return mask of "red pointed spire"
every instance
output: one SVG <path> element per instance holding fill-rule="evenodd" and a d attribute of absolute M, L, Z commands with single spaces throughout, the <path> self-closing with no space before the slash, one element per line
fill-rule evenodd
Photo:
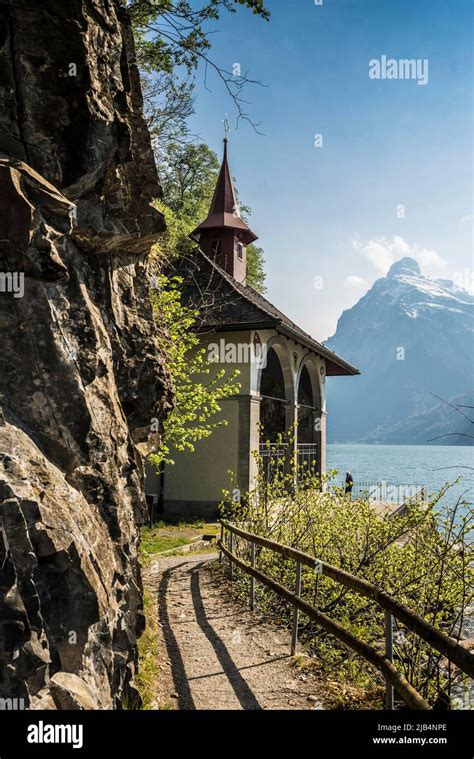
<path fill-rule="evenodd" d="M 206 219 L 191 233 L 190 237 L 199 243 L 202 231 L 209 230 L 229 229 L 237 231 L 243 244 L 247 245 L 258 239 L 241 217 L 227 158 L 227 138 L 224 138 L 224 154 L 222 163 L 209 213 Z"/>

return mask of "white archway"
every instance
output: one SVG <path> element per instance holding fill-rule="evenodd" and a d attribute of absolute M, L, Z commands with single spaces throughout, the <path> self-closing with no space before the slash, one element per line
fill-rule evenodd
<path fill-rule="evenodd" d="M 317 356 L 309 352 L 301 358 L 296 377 L 296 417 L 298 422 L 297 447 L 299 458 L 307 456 L 308 460 L 315 460 L 319 472 L 324 472 L 326 467 L 326 417 L 325 362 Z"/>

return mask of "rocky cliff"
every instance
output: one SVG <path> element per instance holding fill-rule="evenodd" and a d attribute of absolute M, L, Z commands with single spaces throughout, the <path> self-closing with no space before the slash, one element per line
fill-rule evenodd
<path fill-rule="evenodd" d="M 153 442 L 149 435 L 151 418 L 162 417 L 170 403 L 170 384 L 156 341 L 156 330 L 147 296 L 149 249 L 164 226 L 162 217 L 149 203 L 161 193 L 141 106 L 141 93 L 127 11 L 111 0 L 0 0 L 0 687 L 0 697 L 21 697 L 28 708 L 111 708 L 129 705 L 136 695 L 133 683 L 137 654 L 136 643 L 143 627 L 140 571 L 137 558 L 139 525 L 144 515 L 142 456 Z"/>

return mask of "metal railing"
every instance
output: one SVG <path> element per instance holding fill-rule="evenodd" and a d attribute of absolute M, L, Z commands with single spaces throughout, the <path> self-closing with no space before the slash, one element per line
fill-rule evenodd
<path fill-rule="evenodd" d="M 354 481 L 351 495 L 353 499 L 365 498 L 371 501 L 385 503 L 395 503 L 402 505 L 412 500 L 426 500 L 426 495 L 427 491 L 426 486 L 419 484 L 400 484 L 383 481 L 377 482 L 364 482 Z"/>
<path fill-rule="evenodd" d="M 292 449 L 288 443 L 261 443 L 259 452 L 265 478 L 269 482 L 273 481 L 277 472 L 282 473 L 285 469 L 290 467 L 290 458 L 292 458 Z M 313 443 L 298 443 L 296 446 L 296 455 L 297 471 L 310 471 L 314 466 L 317 460 L 317 445 Z"/>
<path fill-rule="evenodd" d="M 298 468 L 302 468 L 306 471 L 310 471 L 316 463 L 317 459 L 317 445 L 314 443 L 298 443 L 296 452 Z"/>
<path fill-rule="evenodd" d="M 287 443 L 260 443 L 259 455 L 264 477 L 267 482 L 272 483 L 277 475 L 281 475 L 284 471 L 286 462 L 288 458 L 288 452 L 289 448 Z"/>
<path fill-rule="evenodd" d="M 224 554 L 229 560 L 231 580 L 235 565 L 250 575 L 250 609 L 255 609 L 255 579 L 293 605 L 293 624 L 291 646 L 291 654 L 295 654 L 297 646 L 299 613 L 301 612 L 369 662 L 384 676 L 386 683 L 385 705 L 387 709 L 394 709 L 394 689 L 406 705 L 412 709 L 427 710 L 431 708 L 427 701 L 422 697 L 393 663 L 393 616 L 445 657 L 466 674 L 474 677 L 474 655 L 460 645 L 452 638 L 435 628 L 421 617 L 377 586 L 325 562 L 300 551 L 239 528 L 221 519 L 221 535 L 218 545 L 221 561 Z M 301 577 L 303 565 L 312 568 L 315 572 L 326 576 L 355 592 L 375 601 L 384 612 L 385 622 L 385 654 L 358 638 L 331 618 L 301 598 Z M 294 593 L 256 568 L 256 546 L 260 546 L 296 561 L 296 585 Z M 239 536 L 251 544 L 251 564 L 247 563 L 234 554 L 234 536 Z"/>

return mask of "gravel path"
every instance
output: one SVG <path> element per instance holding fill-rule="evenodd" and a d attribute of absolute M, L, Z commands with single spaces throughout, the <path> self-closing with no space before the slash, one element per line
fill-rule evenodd
<path fill-rule="evenodd" d="M 321 686 L 311 672 L 300 672 L 289 654 L 290 646 L 290 632 L 265 620 L 256 612 L 252 613 L 234 602 L 226 591 L 221 574 L 211 570 L 209 566 L 217 554 L 202 554 L 198 556 L 174 556 L 154 559 L 144 572 L 144 582 L 156 600 L 161 636 L 158 649 L 161 670 L 160 685 L 156 706 L 184 709 L 322 709 Z"/>

